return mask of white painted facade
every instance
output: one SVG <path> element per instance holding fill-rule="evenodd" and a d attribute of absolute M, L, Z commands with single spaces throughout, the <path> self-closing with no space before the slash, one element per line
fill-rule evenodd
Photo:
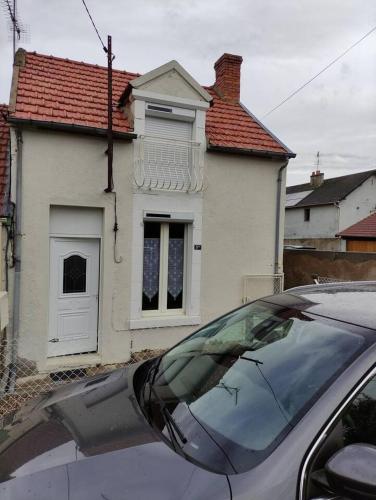
<path fill-rule="evenodd" d="M 321 205 L 323 206 L 310 207 L 310 220 L 305 222 L 304 217 L 304 208 L 300 208 L 286 209 L 285 224 L 285 239 L 306 239 L 310 238 L 314 239 L 321 238 L 333 238 L 338 231 L 339 223 L 339 208 L 334 205 Z"/>
<path fill-rule="evenodd" d="M 344 250 L 343 243 L 339 238 L 336 238 L 336 234 L 366 217 L 376 209 L 376 174 L 366 180 L 346 197 L 335 204 L 290 208 L 286 208 L 285 219 L 285 242 L 288 244 L 312 244 L 319 249 L 327 249 Z M 309 209 L 310 213 L 309 220 L 305 220 L 305 208 Z M 299 199 L 298 192 L 291 196 Z"/>
<path fill-rule="evenodd" d="M 250 156 L 207 152 L 205 133 L 206 91 L 198 92 L 197 87 L 173 66 L 163 75 L 157 73 L 155 88 L 150 80 L 143 80 L 133 94 L 132 106 L 127 111 L 133 120 L 135 133 L 141 136 L 145 131 L 145 106 L 148 101 L 194 110 L 192 139 L 200 145 L 200 167 L 205 173 L 205 188 L 196 192 L 171 191 L 140 188 L 134 183 L 134 167 L 137 146 L 126 140 L 114 140 L 114 181 L 119 229 L 115 248 L 114 227 L 115 193 L 105 193 L 107 174 L 106 139 L 75 133 L 22 127 L 21 297 L 20 304 L 19 356 L 36 363 L 39 370 L 55 370 L 65 367 L 97 363 L 110 364 L 128 360 L 132 351 L 169 347 L 201 325 L 232 308 L 242 304 L 243 277 L 252 274 L 273 274 L 275 270 L 274 256 L 278 172 L 284 161 L 257 158 Z M 51 305 L 57 285 L 52 273 L 56 272 L 55 255 L 51 250 L 57 242 L 71 242 L 72 252 L 87 258 L 98 250 L 97 348 L 86 354 L 74 354 L 49 347 L 56 311 Z M 161 315 L 144 314 L 141 305 L 143 260 L 143 226 L 149 213 L 168 214 L 171 220 L 184 221 L 187 229 L 185 264 L 185 303 L 183 312 Z M 282 207 L 280 218 L 280 244 L 277 269 L 282 272 L 282 256 L 284 212 Z M 78 290 L 70 303 L 62 305 L 65 311 L 76 307 L 74 300 L 82 298 Z M 85 305 L 78 305 L 77 310 L 92 307 L 86 299 Z M 17 151 L 13 150 L 13 167 L 17 166 Z M 67 333 L 73 338 L 76 330 L 74 324 Z M 69 249 L 63 247 L 60 254 L 70 256 Z M 282 190 L 284 194 L 285 177 L 283 173 Z M 14 129 L 12 144 L 16 143 Z"/>
<path fill-rule="evenodd" d="M 344 199 L 340 203 L 339 231 L 341 231 L 352 225 L 366 217 L 372 212 L 376 210 L 376 175 L 374 175 L 369 178 L 361 185 Z"/>

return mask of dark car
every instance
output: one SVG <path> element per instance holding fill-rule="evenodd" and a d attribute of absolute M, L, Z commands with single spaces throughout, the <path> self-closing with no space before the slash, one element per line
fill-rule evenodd
<path fill-rule="evenodd" d="M 366 282 L 303 287 L 250 303 L 219 318 L 182 341 L 163 356 L 103 375 L 65 386 L 23 408 L 0 434 L 0 500 L 190 500 L 245 500 L 376 499 L 376 283 Z"/>

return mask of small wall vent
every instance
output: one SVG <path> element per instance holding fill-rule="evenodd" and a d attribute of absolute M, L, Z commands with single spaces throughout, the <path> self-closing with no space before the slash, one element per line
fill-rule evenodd
<path fill-rule="evenodd" d="M 152 213 L 146 213 L 145 216 L 147 218 L 171 218 L 171 216 L 170 214 Z"/>
<path fill-rule="evenodd" d="M 153 111 L 157 111 L 167 113 L 172 113 L 172 108 L 170 108 L 154 105 L 147 105 L 147 109 Z"/>

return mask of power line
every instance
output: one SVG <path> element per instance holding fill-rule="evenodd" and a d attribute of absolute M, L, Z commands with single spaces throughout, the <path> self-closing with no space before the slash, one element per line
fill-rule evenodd
<path fill-rule="evenodd" d="M 362 42 L 366 38 L 376 30 L 376 25 L 368 32 L 348 48 L 337 57 L 333 60 L 320 71 L 297 89 L 287 97 L 280 103 L 264 115 L 262 118 L 264 118 L 268 116 L 288 101 L 302 90 L 319 76 L 332 66 L 339 60 L 343 57 L 356 46 Z"/>
<path fill-rule="evenodd" d="M 95 24 L 93 19 L 86 4 L 85 0 L 82 0 L 82 2 L 84 6 L 92 24 L 97 35 L 101 43 L 103 49 L 107 54 L 107 48 L 104 43 Z"/>

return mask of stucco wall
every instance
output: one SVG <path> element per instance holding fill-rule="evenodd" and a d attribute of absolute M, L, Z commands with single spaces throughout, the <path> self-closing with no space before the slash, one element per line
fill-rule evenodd
<path fill-rule="evenodd" d="M 103 231 L 99 311 L 99 357 L 101 363 L 113 363 L 127 360 L 130 352 L 148 348 L 167 348 L 198 327 L 176 327 L 129 330 L 131 291 L 132 208 L 133 192 L 131 185 L 133 162 L 133 144 L 124 142 L 116 142 L 114 148 L 114 178 L 118 207 L 118 254 L 123 260 L 119 265 L 113 262 L 114 195 L 104 193 L 107 182 L 106 140 L 95 137 L 67 133 L 27 129 L 23 131 L 23 183 L 20 347 L 23 356 L 39 363 L 40 368 L 45 367 L 48 334 L 49 286 L 49 205 L 62 205 L 96 207 L 103 209 Z M 282 162 L 254 159 L 249 157 L 210 153 L 205 155 L 208 188 L 203 194 L 202 264 L 201 285 L 201 318 L 203 323 L 241 303 L 242 295 L 242 277 L 247 274 L 270 274 L 274 272 L 274 251 L 277 175 Z M 283 233 L 283 210 L 281 216 L 281 249 Z"/>
<path fill-rule="evenodd" d="M 364 183 L 351 193 L 343 200 L 340 203 L 339 232 L 354 224 L 369 215 L 371 211 L 375 210 L 376 206 L 376 175 L 374 175 L 364 182 Z"/>
<path fill-rule="evenodd" d="M 285 250 L 284 255 L 285 285 L 285 289 L 301 285 L 314 284 L 313 275 L 338 279 L 346 281 L 363 280 L 376 280 L 376 253 L 338 252 L 307 250 Z"/>
<path fill-rule="evenodd" d="M 114 148 L 114 178 L 118 196 L 119 230 L 118 237 L 120 253 L 123 257 L 123 263 L 114 265 L 113 260 L 114 195 L 103 193 L 107 183 L 107 173 L 106 140 L 66 133 L 30 131 L 23 132 L 23 168 L 22 243 L 20 346 L 25 357 L 35 360 L 45 360 L 47 344 L 49 296 L 49 205 L 64 205 L 98 207 L 103 208 L 102 268 L 100 289 L 99 322 L 99 350 L 104 362 L 128 355 L 130 347 L 127 326 L 129 302 L 129 286 L 123 286 L 130 282 L 130 265 L 129 258 L 131 246 L 131 189 L 129 180 L 133 145 L 126 143 L 115 143 Z"/>
<path fill-rule="evenodd" d="M 206 158 L 208 188 L 204 195 L 203 214 L 202 318 L 206 321 L 226 310 L 241 304 L 242 292 L 242 276 L 249 274 L 274 274 L 274 251 L 276 212 L 277 174 L 282 162 L 272 162 L 265 160 L 253 160 L 244 156 L 236 156 L 207 153 Z M 281 217 L 281 256 L 283 239 L 283 212 Z"/>
<path fill-rule="evenodd" d="M 310 207 L 310 221 L 304 221 L 304 208 L 298 208 L 286 209 L 285 222 L 285 239 L 324 238 L 333 238 L 338 231 L 339 223 L 339 211 L 337 207 L 333 205 L 326 205 L 324 206 Z"/>

